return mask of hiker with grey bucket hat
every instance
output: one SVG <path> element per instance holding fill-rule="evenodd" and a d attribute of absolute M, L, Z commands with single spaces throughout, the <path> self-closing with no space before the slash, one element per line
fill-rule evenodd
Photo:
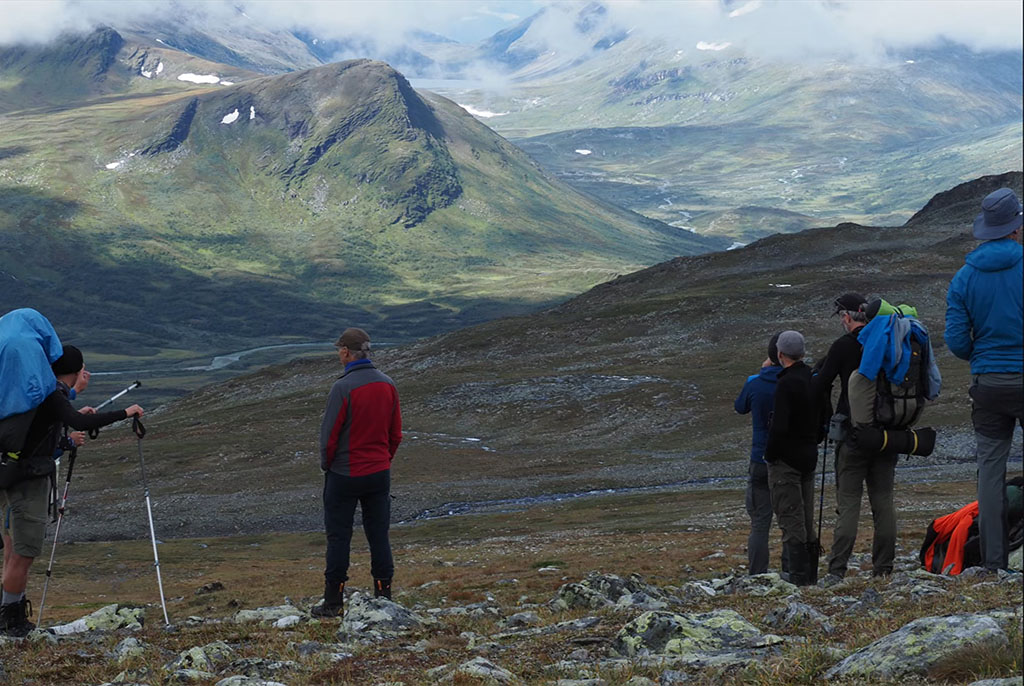
<path fill-rule="evenodd" d="M 813 542 L 814 510 L 814 480 L 817 461 L 817 445 L 824 437 L 821 429 L 819 397 L 812 388 L 811 370 L 803 361 L 805 350 L 804 336 L 797 331 L 784 331 L 779 336 L 777 343 L 778 357 L 783 368 L 778 377 L 765 455 L 773 510 L 783 532 L 783 544 L 788 560 L 790 582 L 798 586 L 813 583 L 817 568 L 817 556 L 812 559 L 808 549 Z"/>
<path fill-rule="evenodd" d="M 977 444 L 979 528 L 983 565 L 990 570 L 1006 569 L 1008 565 L 1005 482 L 1007 461 L 1015 427 L 1024 423 L 1024 249 L 1021 245 L 1022 205 L 1012 190 L 1002 187 L 986 196 L 973 226 L 973 236 L 982 243 L 966 256 L 965 264 L 952 279 L 947 294 L 945 342 L 953 354 L 970 362 L 972 381 L 969 391 L 972 402 L 972 420 Z"/>

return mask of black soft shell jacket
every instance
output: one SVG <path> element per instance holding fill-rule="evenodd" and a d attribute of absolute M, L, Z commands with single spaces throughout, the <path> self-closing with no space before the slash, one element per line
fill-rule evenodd
<path fill-rule="evenodd" d="M 820 411 L 819 397 L 812 385 L 812 370 L 800 360 L 779 373 L 774 398 L 774 404 L 765 456 L 765 460 L 770 463 L 781 461 L 802 472 L 814 471 L 816 467 L 820 427 L 819 417 Z"/>
<path fill-rule="evenodd" d="M 68 388 L 58 383 L 58 388 L 49 395 L 38 408 L 27 433 L 24 449 L 27 457 L 53 456 L 65 425 L 80 431 L 97 429 L 126 418 L 126 411 L 120 410 L 90 414 L 83 414 L 74 409 L 68 398 Z"/>

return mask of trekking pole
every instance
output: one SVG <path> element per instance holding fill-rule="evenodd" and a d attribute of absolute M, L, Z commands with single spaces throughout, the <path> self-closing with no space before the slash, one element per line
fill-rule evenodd
<path fill-rule="evenodd" d="M 819 508 L 817 538 L 818 558 L 823 550 L 821 543 L 822 524 L 823 514 L 823 508 L 825 485 L 825 477 L 829 439 L 828 440 L 827 436 L 823 444 L 822 465 L 821 487 L 819 501 Z"/>
<path fill-rule="evenodd" d="M 97 406 L 95 410 L 99 410 L 112 403 L 119 398 L 134 389 L 141 386 L 141 382 L 137 380 L 136 381 Z M 91 429 L 87 432 L 90 438 L 95 440 L 99 434 L 99 429 Z"/>
<path fill-rule="evenodd" d="M 95 409 L 98 410 L 113 402 L 122 396 L 134 389 L 141 386 L 141 382 L 137 380 L 136 381 L 111 397 L 96 407 Z"/>
<path fill-rule="evenodd" d="M 46 572 L 43 591 L 40 603 L 38 618 L 38 622 L 41 627 L 43 616 L 48 586 L 50 580 L 55 557 L 55 553 L 62 521 L 64 516 L 66 503 L 76 457 L 77 455 L 77 446 L 72 446 L 68 462 L 68 467 L 64 490 L 60 506 L 58 510 L 58 517 L 53 540 L 53 545 L 49 562 Z"/>
<path fill-rule="evenodd" d="M 138 451 L 146 504 L 157 578 L 161 604 L 166 625 L 170 626 L 164 595 L 157 548 L 151 505 L 150 494 L 145 472 L 142 445 L 142 440 L 146 433 L 145 429 L 137 415 L 133 415 L 133 432 L 138 436 Z"/>

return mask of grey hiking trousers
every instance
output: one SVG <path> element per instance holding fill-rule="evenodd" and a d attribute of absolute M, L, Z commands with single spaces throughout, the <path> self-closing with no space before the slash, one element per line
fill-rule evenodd
<path fill-rule="evenodd" d="M 745 504 L 751 525 L 748 541 L 748 573 L 753 575 L 767 572 L 769 561 L 769 537 L 773 515 L 768 479 L 768 468 L 766 464 L 752 461 L 749 466 Z"/>
<path fill-rule="evenodd" d="M 898 455 L 866 454 L 853 449 L 848 440 L 838 444 L 836 458 L 837 517 L 832 547 L 828 562 L 829 574 L 844 578 L 856 539 L 864 485 L 866 485 L 873 518 L 874 532 L 872 547 L 873 572 L 877 575 L 891 573 L 894 562 L 897 530 L 894 503 L 894 488 L 895 468 Z"/>
<path fill-rule="evenodd" d="M 1007 462 L 1015 426 L 1019 424 L 1024 426 L 1024 375 L 1017 373 L 993 373 L 975 375 L 969 392 L 972 399 L 972 418 L 977 442 L 979 529 L 983 565 L 989 569 L 1006 569 L 1008 564 L 1008 549 L 1006 525 L 1006 503 L 1005 486 Z"/>

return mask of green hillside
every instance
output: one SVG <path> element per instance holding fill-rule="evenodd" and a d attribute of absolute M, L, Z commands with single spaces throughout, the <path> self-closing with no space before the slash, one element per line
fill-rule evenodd
<path fill-rule="evenodd" d="M 323 341 L 335 334 L 340 322 L 360 322 L 396 337 L 419 335 L 556 301 L 624 272 L 672 256 L 727 246 L 650 220 L 574 191 L 543 173 L 529 158 L 444 98 L 418 96 L 402 76 L 382 63 L 358 60 L 236 84 L 203 86 L 132 76 L 125 91 L 100 94 L 90 90 L 62 106 L 10 110 L 0 118 L 0 280 L 0 309 L 32 304 L 61 323 L 66 336 L 126 353 L 168 347 L 209 350 L 293 337 Z"/>
<path fill-rule="evenodd" d="M 923 421 L 939 429 L 939 444 L 928 463 L 937 469 L 972 457 L 973 435 L 964 393 L 969 383 L 969 365 L 952 357 L 942 342 L 946 288 L 975 242 L 968 232 L 982 198 L 997 187 L 1009 186 L 1022 193 L 1022 173 L 1015 172 L 976 180 L 938 195 L 908 223 L 899 227 L 867 227 L 849 223 L 767 238 L 733 251 L 677 258 L 608 282 L 554 308 L 526 316 L 501 319 L 378 353 L 378 364 L 397 381 L 403 404 L 404 441 L 396 485 L 395 518 L 404 520 L 427 510 L 449 510 L 462 503 L 743 477 L 748 463 L 750 423 L 733 412 L 733 401 L 747 376 L 759 369 L 772 333 L 793 328 L 805 333 L 810 361 L 818 360 L 843 330 L 830 315 L 836 295 L 852 290 L 914 305 L 931 332 L 944 390 Z M 269 528 L 316 527 L 306 502 L 316 473 L 317 433 L 325 396 L 339 365 L 326 351 L 320 358 L 293 362 L 205 388 L 165 408 L 152 421 L 161 428 L 148 439 L 165 499 L 184 506 L 197 493 L 235 509 L 227 484 L 242 478 L 261 483 L 247 490 L 246 518 Z M 81 496 L 99 514 L 103 527 L 117 527 L 109 485 L 131 482 L 132 466 L 127 461 L 106 471 L 102 484 L 86 485 Z M 129 436 L 95 448 L 113 457 L 131 449 Z M 219 456 L 215 478 L 207 479 L 211 456 Z"/>

